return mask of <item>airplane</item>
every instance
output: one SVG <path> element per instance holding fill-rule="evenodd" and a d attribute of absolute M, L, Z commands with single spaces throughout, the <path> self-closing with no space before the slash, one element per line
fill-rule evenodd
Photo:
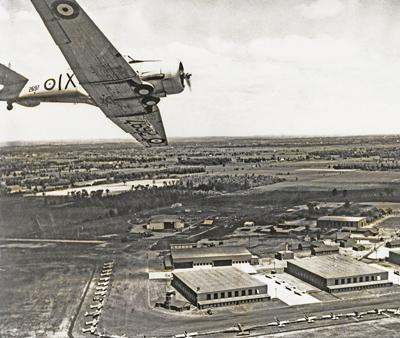
<path fill-rule="evenodd" d="M 103 296 L 107 294 L 107 291 L 96 291 L 94 294 L 98 296 Z"/>
<path fill-rule="evenodd" d="M 103 277 L 109 277 L 113 274 L 110 272 L 104 272 L 106 273 L 101 273 L 100 276 Z"/>
<path fill-rule="evenodd" d="M 91 326 L 88 328 L 82 328 L 82 332 L 84 333 L 88 333 L 88 332 L 92 334 L 95 334 L 96 330 L 96 327 L 95 326 Z"/>
<path fill-rule="evenodd" d="M 93 297 L 93 301 L 97 301 L 102 302 L 104 301 L 104 296 L 99 296 L 97 295 Z"/>
<path fill-rule="evenodd" d="M 98 282 L 97 285 L 100 286 L 108 286 L 109 284 L 109 282 L 107 281 L 105 282 Z"/>
<path fill-rule="evenodd" d="M 108 287 L 104 286 L 98 286 L 97 288 L 96 286 L 96 291 L 104 291 L 108 290 Z"/>
<path fill-rule="evenodd" d="M 103 268 L 102 271 L 102 273 L 110 273 L 114 270 L 110 269 L 107 269 Z"/>
<path fill-rule="evenodd" d="M 76 0 L 31 0 L 34 7 L 39 14 L 51 36 L 61 51 L 72 71 L 61 72 L 41 82 L 28 79 L 0 63 L 0 101 L 6 101 L 8 111 L 13 109 L 14 103 L 27 107 L 35 107 L 44 102 L 69 103 L 82 103 L 97 106 L 110 120 L 145 146 L 149 147 L 169 145 L 167 139 L 159 109 L 157 105 L 163 97 L 183 92 L 186 85 L 191 88 L 191 74 L 185 72 L 183 65 L 180 61 L 174 71 L 140 72 L 135 69 L 139 63 L 148 62 L 156 60 L 138 60 L 128 56 L 124 56 L 118 51 L 81 7 Z"/>
<path fill-rule="evenodd" d="M 186 331 L 185 330 L 183 334 L 178 334 L 174 336 L 177 338 L 190 338 L 198 335 L 198 332 L 190 332 L 190 333 Z"/>
<path fill-rule="evenodd" d="M 92 326 L 92 327 L 97 325 L 98 321 L 99 320 L 95 318 L 91 321 L 89 321 L 85 322 L 85 325 L 89 325 Z"/>
<path fill-rule="evenodd" d="M 400 309 L 390 308 L 385 310 L 387 311 L 385 312 L 391 313 L 396 315 L 400 315 Z"/>
<path fill-rule="evenodd" d="M 329 315 L 325 315 L 321 316 L 321 319 L 327 319 L 336 320 L 340 319 L 340 317 L 334 314 L 333 315 L 333 311 L 332 313 L 331 311 Z"/>
<path fill-rule="evenodd" d="M 92 309 L 98 309 L 98 310 L 102 309 L 103 305 L 104 306 L 102 302 L 95 304 L 91 304 L 90 307 Z"/>
<path fill-rule="evenodd" d="M 105 282 L 110 282 L 108 281 L 112 278 L 108 277 L 102 277 L 98 280 Z"/>
<path fill-rule="evenodd" d="M 271 322 L 266 325 L 269 326 L 273 326 L 284 327 L 285 325 L 290 323 L 290 321 L 280 321 L 276 316 L 275 318 L 275 322 Z"/>
<path fill-rule="evenodd" d="M 101 313 L 101 309 L 91 312 L 85 312 L 84 316 L 86 316 L 84 317 L 90 316 L 94 318 L 99 316 Z"/>
<path fill-rule="evenodd" d="M 306 319 L 307 323 L 312 323 L 318 318 L 315 316 L 308 316 L 306 313 L 304 318 Z"/>
<path fill-rule="evenodd" d="M 237 325 L 238 331 L 237 336 L 242 336 L 251 334 L 250 333 L 250 331 L 249 330 L 245 330 L 241 324 L 239 323 L 235 324 Z"/>

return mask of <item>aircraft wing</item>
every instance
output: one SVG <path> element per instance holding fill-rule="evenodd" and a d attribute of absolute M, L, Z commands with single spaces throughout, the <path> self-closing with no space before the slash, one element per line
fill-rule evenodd
<path fill-rule="evenodd" d="M 156 106 L 148 107 L 142 103 L 140 95 L 135 92 L 135 88 L 142 83 L 141 79 L 75 0 L 31 0 L 55 42 L 59 47 L 81 85 L 107 117 L 146 146 L 167 145 L 164 129 L 159 111 Z M 131 121 L 136 123 L 127 123 Z"/>

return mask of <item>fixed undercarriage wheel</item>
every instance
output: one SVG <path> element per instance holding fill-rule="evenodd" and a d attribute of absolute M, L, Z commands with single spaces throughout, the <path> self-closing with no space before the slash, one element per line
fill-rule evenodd
<path fill-rule="evenodd" d="M 150 85 L 146 84 L 140 84 L 135 88 L 135 92 L 142 96 L 146 96 L 151 94 L 152 93 L 154 88 Z"/>
<path fill-rule="evenodd" d="M 156 105 L 160 100 L 160 98 L 156 97 L 149 96 L 144 98 L 143 97 L 142 102 L 143 104 L 150 107 Z"/>
<path fill-rule="evenodd" d="M 7 110 L 11 111 L 13 108 L 13 104 L 11 103 L 7 103 Z"/>

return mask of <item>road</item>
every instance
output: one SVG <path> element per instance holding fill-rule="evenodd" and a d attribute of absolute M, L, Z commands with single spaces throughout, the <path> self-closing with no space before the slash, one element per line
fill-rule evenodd
<path fill-rule="evenodd" d="M 267 327 L 266 323 L 274 322 L 277 317 L 280 321 L 287 320 L 294 320 L 303 317 L 305 313 L 314 316 L 328 315 L 331 311 L 336 314 L 342 313 L 359 312 L 371 310 L 375 308 L 397 308 L 400 304 L 400 297 L 392 298 L 394 297 L 389 295 L 372 300 L 368 298 L 357 301 L 348 302 L 342 301 L 338 301 L 326 303 L 321 303 L 304 306 L 298 306 L 275 309 L 269 312 L 245 314 L 241 316 L 233 316 L 229 318 L 221 319 L 214 317 L 211 324 L 210 317 L 203 325 L 194 322 L 187 328 L 181 328 L 189 332 L 196 332 L 210 336 L 228 336 L 227 332 L 222 331 L 233 327 L 236 323 L 240 323 L 245 330 L 250 330 L 254 334 L 268 334 L 286 332 L 305 329 L 321 327 L 325 327 L 342 324 L 345 325 L 350 323 L 346 319 L 325 321 L 320 321 L 312 323 L 307 323 L 287 325 L 284 327 Z M 164 330 L 164 334 L 157 337 L 167 337 Z M 363 320 L 369 320 L 366 316 Z M 237 336 L 233 332 L 231 336 Z M 378 315 L 373 318 L 378 319 Z M 174 333 L 178 334 L 184 331 Z"/>
<path fill-rule="evenodd" d="M 19 238 L 0 238 L 0 242 L 13 242 L 19 243 L 17 242 L 28 243 L 33 243 L 37 242 L 42 243 L 58 243 L 77 244 L 102 244 L 107 243 L 103 240 L 78 240 L 58 239 L 39 239 Z"/>

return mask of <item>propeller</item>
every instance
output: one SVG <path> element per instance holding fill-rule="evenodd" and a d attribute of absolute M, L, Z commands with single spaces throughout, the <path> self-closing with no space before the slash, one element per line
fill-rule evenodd
<path fill-rule="evenodd" d="M 191 78 L 192 74 L 190 73 L 185 73 L 184 68 L 182 62 L 180 62 L 179 65 L 179 71 L 181 82 L 184 87 L 185 83 L 186 83 L 191 92 L 192 89 L 191 84 Z"/>
<path fill-rule="evenodd" d="M 192 90 L 191 81 L 190 79 L 192 75 L 191 73 L 186 73 L 184 74 L 184 78 L 186 82 L 186 85 L 187 83 L 189 90 L 190 88 L 190 92 Z"/>

